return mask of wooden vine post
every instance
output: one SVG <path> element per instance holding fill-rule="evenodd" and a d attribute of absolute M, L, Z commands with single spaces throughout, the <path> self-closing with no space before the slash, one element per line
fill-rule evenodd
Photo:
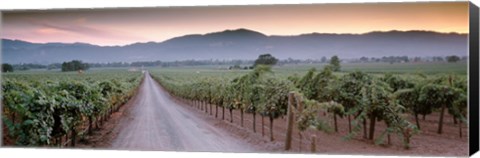
<path fill-rule="evenodd" d="M 287 117 L 287 129 L 285 146 L 285 150 L 290 150 L 291 148 L 292 136 L 294 121 L 293 104 L 295 103 L 294 100 L 294 93 L 292 92 L 291 91 L 288 95 L 288 100 Z"/>
<path fill-rule="evenodd" d="M 462 137 L 462 128 L 461 124 L 462 126 L 462 122 L 461 120 L 458 124 L 459 128 L 459 135 L 461 139 Z"/>
<path fill-rule="evenodd" d="M 262 114 L 261 118 L 262 130 L 262 137 L 265 135 L 264 130 L 264 117 Z"/>
<path fill-rule="evenodd" d="M 311 148 L 310 148 L 312 153 L 315 153 L 316 151 L 316 135 L 312 135 L 311 138 Z"/>
<path fill-rule="evenodd" d="M 204 105 L 205 113 L 208 114 L 208 103 L 206 101 L 202 101 L 203 105 Z"/>
<path fill-rule="evenodd" d="M 296 106 L 297 104 L 296 108 L 298 113 L 299 114 L 295 117 L 299 117 L 303 111 L 303 104 L 301 96 L 297 95 L 296 97 L 295 95 Z M 302 147 L 303 143 L 302 144 L 303 138 L 302 131 L 300 130 L 298 131 L 299 139 L 299 149 L 300 153 L 302 151 Z"/>
<path fill-rule="evenodd" d="M 212 105 L 213 107 L 212 103 L 208 103 L 208 104 L 210 108 L 209 114 L 212 116 L 213 114 L 212 109 Z"/>
<path fill-rule="evenodd" d="M 253 120 L 252 124 L 253 128 L 253 132 L 256 133 L 256 111 L 253 111 L 252 116 L 253 114 Z"/>
<path fill-rule="evenodd" d="M 71 135 L 72 133 L 71 140 L 71 146 L 74 147 L 75 147 L 76 140 L 76 136 L 77 134 L 75 126 L 74 125 L 71 129 Z"/>
<path fill-rule="evenodd" d="M 225 118 L 225 105 L 222 105 L 222 120 L 226 119 Z"/>
<path fill-rule="evenodd" d="M 218 118 L 218 104 L 216 104 L 215 107 L 215 118 Z"/>

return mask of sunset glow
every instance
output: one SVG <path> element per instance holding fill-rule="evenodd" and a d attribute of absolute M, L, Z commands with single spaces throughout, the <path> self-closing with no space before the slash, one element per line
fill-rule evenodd
<path fill-rule="evenodd" d="M 2 38 L 15 39 L 41 43 L 50 42 L 64 42 L 68 43 L 79 42 L 90 43 L 100 45 L 124 45 L 139 42 L 155 41 L 160 42 L 175 37 L 190 34 L 202 34 L 230 29 L 245 28 L 263 33 L 267 35 L 295 35 L 315 32 L 322 33 L 364 33 L 374 31 L 405 30 L 427 30 L 441 32 L 447 32 L 468 33 L 468 2 L 451 2 L 449 3 L 387 3 L 343 4 L 293 5 L 230 6 L 214 7 L 171 7 L 120 9 L 101 9 L 30 11 L 17 11 L 3 12 L 2 33 Z"/>

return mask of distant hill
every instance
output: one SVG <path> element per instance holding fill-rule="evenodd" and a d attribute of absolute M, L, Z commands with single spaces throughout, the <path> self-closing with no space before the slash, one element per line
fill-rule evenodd
<path fill-rule="evenodd" d="M 142 61 L 151 61 L 155 60 L 168 61 L 194 59 L 255 59 L 259 54 L 270 53 L 281 60 L 289 57 L 297 59 L 319 59 L 324 56 L 338 55 L 342 58 L 357 58 L 363 56 L 371 57 L 394 56 L 406 55 L 411 56 L 436 56 L 457 55 L 462 56 L 467 55 L 468 38 L 467 34 L 448 33 L 441 33 L 429 31 L 401 31 L 373 32 L 362 34 L 334 34 L 314 33 L 291 36 L 268 36 L 258 32 L 246 29 L 237 29 L 235 30 L 228 30 L 200 35 L 201 34 L 188 35 L 177 37 L 161 42 L 136 43 L 123 46 L 101 46 L 84 43 L 48 43 L 42 44 L 16 40 L 2 39 L 2 61 L 8 63 L 40 63 L 45 64 L 77 59 L 87 62 Z"/>

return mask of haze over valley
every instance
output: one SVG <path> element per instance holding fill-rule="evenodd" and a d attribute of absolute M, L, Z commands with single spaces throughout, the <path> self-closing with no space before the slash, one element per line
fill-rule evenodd
<path fill-rule="evenodd" d="M 202 60 L 215 59 L 226 60 L 239 59 L 244 60 L 255 59 L 260 54 L 269 53 L 280 59 L 292 58 L 297 59 L 319 59 L 325 56 L 337 55 L 341 58 L 359 58 L 363 56 L 371 57 L 394 56 L 444 56 L 451 55 L 466 56 L 468 34 L 450 33 L 442 33 L 431 31 L 389 31 L 385 32 L 377 31 L 361 34 L 344 34 L 310 33 L 288 36 L 266 35 L 256 31 L 242 28 L 241 29 L 227 30 L 203 34 L 193 34 L 176 37 L 160 42 L 135 43 L 121 46 L 102 46 L 85 43 L 33 43 L 26 41 L 6 39 L 2 39 L 2 59 L 4 63 L 31 63 L 46 64 L 62 62 L 76 59 L 88 62 L 117 62 L 154 61 L 158 60 L 163 61 L 190 60 L 188 59 Z"/>

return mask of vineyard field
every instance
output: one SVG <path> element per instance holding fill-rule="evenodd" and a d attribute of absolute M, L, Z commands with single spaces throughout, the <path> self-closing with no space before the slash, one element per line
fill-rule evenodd
<path fill-rule="evenodd" d="M 414 64 L 410 63 L 406 64 L 397 63 L 393 64 L 383 63 L 347 63 L 342 65 L 342 72 L 336 72 L 333 74 L 340 76 L 346 73 L 355 71 L 356 70 L 362 71 L 377 76 L 381 76 L 385 73 L 400 74 L 405 77 L 414 76 L 418 73 L 422 73 L 426 75 L 432 76 L 450 74 L 454 74 L 462 78 L 466 78 L 467 70 L 467 63 L 422 63 Z M 202 77 L 214 76 L 222 76 L 231 79 L 242 75 L 248 73 L 248 70 L 230 70 L 226 69 L 226 66 L 192 66 L 194 67 L 168 68 L 150 68 L 151 72 L 162 71 L 162 73 L 173 74 L 180 74 L 178 79 L 188 79 L 190 74 Z M 307 64 L 301 65 L 286 65 L 273 67 L 272 69 L 278 77 L 285 78 L 294 75 L 304 76 L 310 68 L 315 68 L 320 71 L 326 64 Z"/>
<path fill-rule="evenodd" d="M 461 75 L 467 75 L 467 63 L 463 62 L 454 63 L 436 62 L 431 62 L 427 63 L 395 63 L 391 64 L 387 63 L 348 63 L 342 64 L 342 72 L 351 72 L 357 70 L 369 73 L 385 73 L 387 72 L 400 74 L 419 73 L 423 73 L 431 75 L 438 74 L 451 73 Z M 287 72 L 292 73 L 296 71 L 300 71 L 305 73 L 312 67 L 316 68 L 320 70 L 325 64 L 307 64 L 303 65 L 287 65 L 273 69 L 279 71 L 279 73 L 283 72 L 283 71 Z"/>
<path fill-rule="evenodd" d="M 3 18 L 1 46 L 2 60 L 0 79 L 0 147 L 17 148 L 109 150 L 183 152 L 259 153 L 284 154 L 292 156 L 299 154 L 315 154 L 409 156 L 441 156 L 464 157 L 475 153 L 477 121 L 472 119 L 478 107 L 477 92 L 478 78 L 475 41 L 474 4 L 467 2 L 433 3 L 289 4 L 163 7 L 48 9 L 6 10 L 1 14 Z M 212 157 L 217 153 L 204 156 Z"/>
<path fill-rule="evenodd" d="M 70 145 L 74 146 L 78 137 L 82 137 L 87 134 L 107 120 L 110 114 L 116 110 L 133 96 L 142 78 L 141 72 L 127 72 L 126 70 L 104 71 L 74 72 L 67 73 L 48 71 L 36 71 L 2 74 L 2 104 L 3 146 L 9 146 L 13 145 L 20 146 L 61 146 Z"/>
<path fill-rule="evenodd" d="M 111 139 L 112 144 L 111 148 L 152 149 L 159 147 L 166 150 L 181 149 L 195 151 L 245 151 L 248 143 L 235 141 L 230 135 L 250 135 L 247 140 L 264 139 L 264 143 L 258 143 L 247 151 L 284 151 L 283 146 L 273 146 L 266 142 L 287 143 L 289 139 L 293 145 L 288 150 L 295 152 L 305 152 L 310 150 L 349 153 L 386 153 L 432 155 L 439 153 L 434 151 L 447 149 L 449 145 L 462 146 L 466 144 L 468 137 L 465 116 L 466 74 L 466 63 L 457 63 L 439 64 L 435 63 L 413 64 L 355 64 L 350 63 L 342 65 L 342 70 L 337 72 L 331 70 L 329 66 L 320 64 L 301 65 L 261 66 L 247 70 L 230 70 L 223 66 L 161 67 L 149 67 L 143 72 L 117 68 L 99 68 L 83 72 L 33 71 L 21 71 L 2 75 L 2 100 L 3 146 L 74 146 L 78 139 L 84 138 L 96 130 L 106 130 L 119 134 Z M 229 135 L 222 130 L 215 131 L 225 138 L 214 142 L 202 139 L 197 141 L 195 145 L 187 145 L 193 135 L 203 135 L 202 131 L 214 129 L 210 125 L 212 121 L 200 121 L 203 116 L 194 116 L 189 114 L 191 110 L 212 119 L 221 121 L 213 124 L 231 131 Z M 108 118 L 136 95 L 127 109 L 122 110 L 119 120 L 138 119 L 133 121 L 122 121 L 112 124 L 112 129 L 101 129 L 102 124 L 110 123 Z M 185 133 L 189 129 L 175 125 L 180 124 L 179 120 L 192 125 L 201 124 L 203 125 L 187 127 L 198 132 L 192 135 Z M 150 131 L 154 126 L 157 130 L 152 138 L 146 139 L 145 135 L 136 131 Z M 433 140 L 449 143 L 433 148 L 429 145 Z M 326 141 L 335 145 L 330 147 L 320 144 L 311 147 L 311 143 Z M 467 151 L 459 148 L 456 152 L 443 153 L 454 156 L 461 155 Z M 338 149 L 334 146 L 351 146 L 350 150 Z M 289 115 L 288 111 L 292 111 L 292 127 L 289 126 Z M 291 127 L 293 134 L 290 138 L 285 137 Z M 195 117 L 195 123 L 183 116 Z M 212 143 L 208 148 L 199 144 Z M 177 142 L 172 144 L 160 143 L 163 141 Z M 219 138 L 206 134 L 211 140 Z M 145 76 L 148 83 L 141 84 Z M 230 144 L 222 147 L 217 143 Z M 165 135 L 171 135 L 168 140 Z M 167 120 L 178 120 L 173 122 Z"/>
<path fill-rule="evenodd" d="M 215 118 L 218 112 L 222 110 L 222 119 L 234 122 L 233 114 L 239 112 L 240 127 L 253 130 L 254 134 L 257 130 L 257 123 L 246 126 L 248 121 L 245 117 L 250 117 L 250 122 L 255 122 L 260 118 L 266 118 L 271 123 L 262 123 L 261 127 L 272 129 L 269 135 L 271 140 L 282 139 L 288 127 L 273 130 L 272 125 L 276 122 L 285 122 L 290 105 L 294 106 L 294 133 L 303 133 L 304 137 L 310 137 L 307 133 L 323 132 L 344 141 L 359 140 L 364 141 L 377 145 L 390 146 L 407 150 L 428 150 L 429 145 L 420 143 L 417 141 L 430 141 L 427 139 L 440 139 L 458 145 L 467 143 L 466 100 L 466 64 L 453 63 L 447 66 L 441 66 L 435 63 L 416 65 L 392 64 L 351 64 L 345 64 L 345 70 L 334 72 L 324 65 L 310 66 L 305 65 L 291 66 L 260 67 L 253 70 L 229 70 L 217 67 L 153 68 L 149 69 L 153 77 L 171 94 L 199 109 L 212 114 L 212 104 L 215 109 Z M 290 103 L 289 93 L 293 93 L 295 104 Z M 448 153 L 454 156 L 467 151 L 461 149 L 456 153 Z M 308 138 L 303 138 L 308 142 L 313 142 Z M 434 133 L 439 135 L 431 137 Z M 303 139 L 297 137 L 293 140 Z M 426 117 L 429 121 L 424 121 Z"/>

